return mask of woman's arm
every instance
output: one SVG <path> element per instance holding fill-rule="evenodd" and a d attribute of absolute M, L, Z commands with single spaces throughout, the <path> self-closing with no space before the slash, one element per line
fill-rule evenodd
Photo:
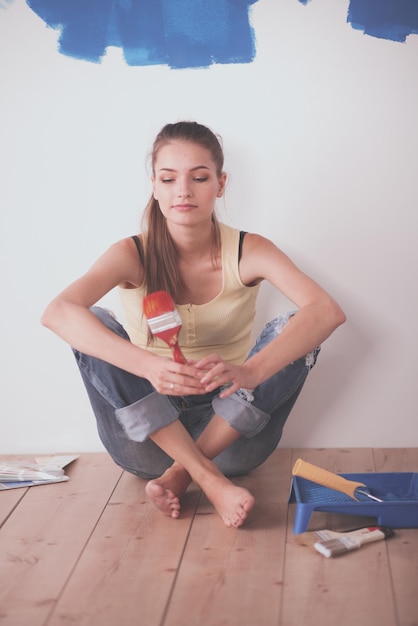
<path fill-rule="evenodd" d="M 269 240 L 258 235 L 249 234 L 244 240 L 243 252 L 240 270 L 242 280 L 247 284 L 260 279 L 266 279 L 297 306 L 298 310 L 278 337 L 258 355 L 254 356 L 248 366 L 258 372 L 257 376 L 265 380 L 272 374 L 291 362 L 313 350 L 329 337 L 338 326 L 345 322 L 345 314 L 335 300 L 313 280 L 305 274 L 280 250 Z"/>
<path fill-rule="evenodd" d="M 101 256 L 85 274 L 71 284 L 53 299 L 46 308 L 41 320 L 42 324 L 54 332 L 75 349 L 106 361 L 138 375 L 144 375 L 139 369 L 143 367 L 144 360 L 138 358 L 139 349 L 109 330 L 89 309 L 117 285 L 131 283 L 133 287 L 141 283 L 141 269 L 133 241 L 126 239 L 114 244 Z"/>
<path fill-rule="evenodd" d="M 105 295 L 118 285 L 141 286 L 143 275 L 134 241 L 130 239 L 124 239 L 112 245 L 93 265 L 86 273 L 56 296 L 46 308 L 41 320 L 42 324 L 54 332 L 76 350 L 101 359 L 138 376 L 148 379 L 159 392 L 167 394 L 170 383 L 176 384 L 176 390 L 169 392 L 173 395 L 183 395 L 202 392 L 202 388 L 196 376 L 196 369 L 191 366 L 178 365 L 171 360 L 156 355 L 133 344 L 114 333 L 103 324 L 89 309 Z"/>
<path fill-rule="evenodd" d="M 223 395 L 229 395 L 241 387 L 252 389 L 288 364 L 310 352 L 328 338 L 337 327 L 345 321 L 345 314 L 334 299 L 314 281 L 296 267 L 294 263 L 268 239 L 255 234 L 247 234 L 244 240 L 242 256 L 240 264 L 240 275 L 243 282 L 249 285 L 259 282 L 263 279 L 267 280 L 297 306 L 298 310 L 280 334 L 262 350 L 240 366 L 233 366 L 209 357 L 198 364 L 202 369 L 213 368 L 202 379 L 208 390 L 231 381 L 234 383 Z"/>

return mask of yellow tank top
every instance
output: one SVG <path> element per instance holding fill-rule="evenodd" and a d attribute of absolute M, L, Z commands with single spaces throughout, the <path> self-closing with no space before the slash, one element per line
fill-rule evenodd
<path fill-rule="evenodd" d="M 251 333 L 256 312 L 255 305 L 260 285 L 249 287 L 243 284 L 240 278 L 238 269 L 240 231 L 220 223 L 222 266 L 222 290 L 216 297 L 207 303 L 199 305 L 191 303 L 176 306 L 182 321 L 182 328 L 179 334 L 179 345 L 186 358 L 197 360 L 216 352 L 227 361 L 239 364 L 244 361 L 252 344 Z M 159 355 L 171 357 L 171 350 L 162 340 L 155 338 L 153 344 L 147 345 L 148 335 L 148 328 L 146 319 L 142 312 L 142 300 L 145 294 L 143 287 L 132 289 L 118 288 L 125 319 L 125 329 L 132 343 Z"/>

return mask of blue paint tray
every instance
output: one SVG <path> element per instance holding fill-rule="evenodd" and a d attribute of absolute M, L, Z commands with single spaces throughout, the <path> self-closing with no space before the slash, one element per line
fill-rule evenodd
<path fill-rule="evenodd" d="M 382 499 L 384 502 L 364 501 L 355 501 L 347 495 L 323 486 L 298 476 L 293 476 L 289 502 L 296 502 L 296 512 L 293 533 L 298 534 L 304 532 L 308 527 L 312 512 L 316 511 L 345 514 L 357 516 L 376 517 L 378 525 L 394 528 L 418 528 L 418 473 L 401 472 L 403 473 L 374 473 L 340 474 L 343 478 L 365 483 L 372 494 Z"/>

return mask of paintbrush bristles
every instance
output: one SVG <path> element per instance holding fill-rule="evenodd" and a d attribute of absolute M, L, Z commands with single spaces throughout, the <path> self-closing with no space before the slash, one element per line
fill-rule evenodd
<path fill-rule="evenodd" d="M 157 315 L 152 317 L 148 317 L 147 320 L 150 329 L 153 334 L 163 333 L 168 330 L 175 329 L 181 329 L 182 321 L 176 309 L 172 311 L 168 312 L 161 315 Z"/>
<path fill-rule="evenodd" d="M 144 297 L 143 302 L 143 311 L 146 318 L 149 319 L 173 312 L 175 309 L 175 304 L 170 294 L 164 291 L 157 291 L 159 292 L 154 292 Z"/>

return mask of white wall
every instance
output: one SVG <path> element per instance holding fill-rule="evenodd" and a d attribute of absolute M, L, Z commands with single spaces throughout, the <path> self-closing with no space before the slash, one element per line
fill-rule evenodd
<path fill-rule="evenodd" d="M 346 24 L 347 3 L 330 0 L 316 0 L 305 7 L 295 0 L 260 0 L 251 10 L 257 41 L 257 54 L 253 64 L 215 65 L 209 69 L 171 70 L 166 67 L 128 67 L 115 49 L 98 65 L 57 54 L 57 32 L 48 28 L 21 0 L 17 0 L 0 13 L 0 75 L 1 259 L 2 302 L 1 311 L 2 395 L 0 453 L 22 453 L 101 450 L 94 419 L 69 347 L 38 323 L 46 303 L 67 284 L 81 274 L 112 241 L 137 232 L 141 212 L 150 191 L 144 160 L 157 131 L 167 122 L 186 118 L 206 123 L 223 136 L 230 179 L 225 203 L 220 208 L 221 218 L 228 223 L 269 236 L 305 270 L 333 294 L 345 310 L 349 320 L 326 343 L 291 417 L 282 440 L 282 446 L 417 446 L 417 303 L 418 93 L 418 36 L 409 36 L 405 45 L 367 36 Z M 284 299 L 263 287 L 258 325 L 289 305 Z M 105 302 L 119 311 L 116 296 Z"/>

